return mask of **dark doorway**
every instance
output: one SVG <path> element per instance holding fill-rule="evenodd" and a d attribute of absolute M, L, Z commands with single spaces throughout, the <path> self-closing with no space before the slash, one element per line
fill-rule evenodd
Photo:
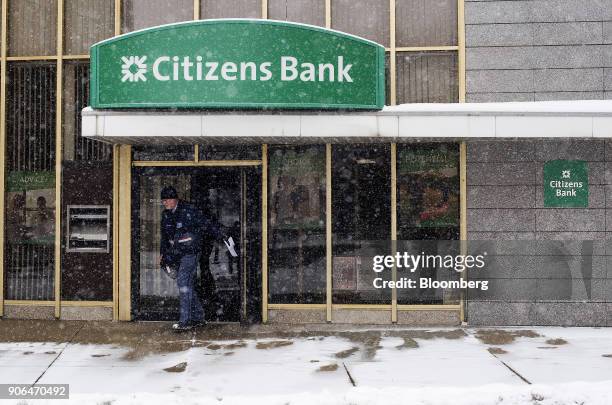
<path fill-rule="evenodd" d="M 177 190 L 180 198 L 198 207 L 206 216 L 219 223 L 225 234 L 232 237 L 236 244 L 237 257 L 232 257 L 222 242 L 206 236 L 203 239 L 196 287 L 203 302 L 207 321 L 255 323 L 260 321 L 261 307 L 261 191 L 261 177 L 259 167 L 147 167 L 135 168 L 133 173 L 132 210 L 132 304 L 134 319 L 149 320 L 178 320 L 178 290 L 175 282 L 159 269 L 160 218 L 163 209 L 159 195 L 162 187 L 172 184 Z"/>

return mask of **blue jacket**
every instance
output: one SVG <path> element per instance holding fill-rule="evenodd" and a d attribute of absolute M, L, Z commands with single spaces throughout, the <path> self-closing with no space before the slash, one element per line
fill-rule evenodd
<path fill-rule="evenodd" d="M 180 199 L 174 211 L 166 210 L 162 211 L 161 226 L 161 235 L 160 252 L 166 263 L 179 262 L 182 256 L 190 254 L 200 254 L 202 234 L 210 234 L 214 239 L 221 240 L 223 237 L 218 224 L 205 217 L 202 212 L 192 205 Z"/>

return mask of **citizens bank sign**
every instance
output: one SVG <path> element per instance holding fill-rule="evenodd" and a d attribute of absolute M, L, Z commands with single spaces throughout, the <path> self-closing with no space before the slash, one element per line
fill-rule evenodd
<path fill-rule="evenodd" d="M 579 160 L 553 160 L 545 163 L 544 168 L 544 207 L 588 207 L 588 171 L 587 162 Z"/>
<path fill-rule="evenodd" d="M 347 34 L 301 24 L 265 20 L 225 19 L 196 21 L 161 26 L 134 32 L 97 43 L 91 47 L 91 78 L 90 106 L 94 108 L 241 108 L 304 109 L 381 109 L 384 105 L 384 47 L 373 42 Z"/>

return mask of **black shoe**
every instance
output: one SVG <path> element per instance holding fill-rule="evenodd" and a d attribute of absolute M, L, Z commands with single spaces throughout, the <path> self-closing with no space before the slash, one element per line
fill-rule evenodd
<path fill-rule="evenodd" d="M 191 323 L 191 326 L 194 328 L 204 327 L 208 324 L 207 323 L 205 320 L 198 320 L 200 321 L 195 321 Z"/>
<path fill-rule="evenodd" d="M 172 325 L 172 329 L 174 332 L 179 333 L 189 331 L 193 329 L 193 326 L 191 325 L 187 325 L 179 323 L 176 323 Z"/>

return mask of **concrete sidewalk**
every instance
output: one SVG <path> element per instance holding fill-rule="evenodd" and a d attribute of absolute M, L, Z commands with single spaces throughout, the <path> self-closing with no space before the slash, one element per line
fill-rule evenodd
<path fill-rule="evenodd" d="M 209 398 L 250 397 L 315 392 L 344 393 L 355 387 L 388 388 L 482 387 L 497 383 L 506 386 L 527 387 L 533 384 L 559 384 L 581 382 L 612 382 L 612 328 L 453 328 L 359 327 L 351 325 L 269 326 L 259 325 L 247 328 L 236 325 L 211 325 L 193 332 L 175 334 L 169 330 L 170 323 L 152 322 L 129 323 L 1 320 L 0 325 L 0 382 L 20 384 L 69 383 L 71 396 L 101 393 L 108 395 L 125 395 L 135 392 L 164 394 L 179 393 Z"/>

